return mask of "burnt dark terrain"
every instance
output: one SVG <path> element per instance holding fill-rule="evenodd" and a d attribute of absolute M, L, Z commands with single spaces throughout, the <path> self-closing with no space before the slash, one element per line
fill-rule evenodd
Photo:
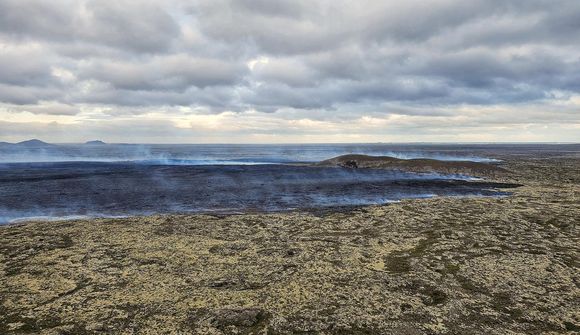
<path fill-rule="evenodd" d="M 190 166 L 148 165 L 132 163 L 97 163 L 74 162 L 66 163 L 7 164 L 0 167 L 0 220 L 6 220 L 37 216 L 61 216 L 82 215 L 105 216 L 136 215 L 193 212 L 225 212 L 278 211 L 339 206 L 352 206 L 384 203 L 407 198 L 422 198 L 434 196 L 499 196 L 510 194 L 499 189 L 513 188 L 517 185 L 496 182 L 471 180 L 465 176 L 424 173 L 420 174 L 394 170 L 357 170 L 340 168 L 279 165 L 215 166 Z"/>

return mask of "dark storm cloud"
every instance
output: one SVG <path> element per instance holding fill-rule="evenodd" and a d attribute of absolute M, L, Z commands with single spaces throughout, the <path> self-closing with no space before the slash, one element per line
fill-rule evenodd
<path fill-rule="evenodd" d="M 580 2 L 575 0 L 430 0 L 387 1 L 307 0 L 175 0 L 171 1 L 137 0 L 1 0 L 0 5 L 0 101 L 8 111 L 25 111 L 41 115 L 76 115 L 83 110 L 78 106 L 107 110 L 102 114 L 113 119 L 121 115 L 147 113 L 155 108 L 180 113 L 176 107 L 184 107 L 216 114 L 228 111 L 239 113 L 250 110 L 269 113 L 273 119 L 283 117 L 276 111 L 293 109 L 313 120 L 349 120 L 378 114 L 432 117 L 462 115 L 464 106 L 529 105 L 571 104 L 580 92 Z M 544 123 L 548 118 L 544 115 L 530 113 L 530 122 Z M 493 120 L 501 122 L 502 117 L 491 115 L 481 122 Z M 560 113 L 556 107 L 551 114 Z"/>

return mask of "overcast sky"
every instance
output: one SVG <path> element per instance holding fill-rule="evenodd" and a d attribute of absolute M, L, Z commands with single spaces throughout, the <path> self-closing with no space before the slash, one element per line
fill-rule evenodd
<path fill-rule="evenodd" d="M 170 143 L 329 142 L 580 141 L 580 0 L 354 0 L 200 0 L 196 1 L 54 0 L 0 0 L 0 142 L 37 138 L 52 142 L 78 142 L 95 139 L 113 142 Z"/>

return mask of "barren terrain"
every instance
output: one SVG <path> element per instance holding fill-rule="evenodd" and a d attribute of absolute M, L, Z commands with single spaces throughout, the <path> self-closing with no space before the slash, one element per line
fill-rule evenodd
<path fill-rule="evenodd" d="M 580 157 L 573 155 L 551 156 L 505 155 L 503 167 L 511 172 L 499 181 L 524 184 L 508 198 L 434 198 L 347 210 L 235 215 L 179 215 L 52 222 L 34 222 L 0 227 L 0 334 L 569 334 L 580 332 L 579 220 L 580 216 Z"/>

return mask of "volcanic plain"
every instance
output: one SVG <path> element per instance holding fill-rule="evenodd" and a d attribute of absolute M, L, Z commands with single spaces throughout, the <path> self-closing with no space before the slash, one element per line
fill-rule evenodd
<path fill-rule="evenodd" d="M 50 222 L 31 222 L 0 226 L 0 334 L 499 334 L 572 334 L 580 332 L 580 233 L 580 155 L 576 152 L 556 154 L 504 152 L 495 156 L 503 173 L 494 173 L 490 180 L 522 186 L 510 189 L 511 197 L 442 197 L 407 200 L 390 204 L 354 208 L 232 215 L 170 215 Z"/>

